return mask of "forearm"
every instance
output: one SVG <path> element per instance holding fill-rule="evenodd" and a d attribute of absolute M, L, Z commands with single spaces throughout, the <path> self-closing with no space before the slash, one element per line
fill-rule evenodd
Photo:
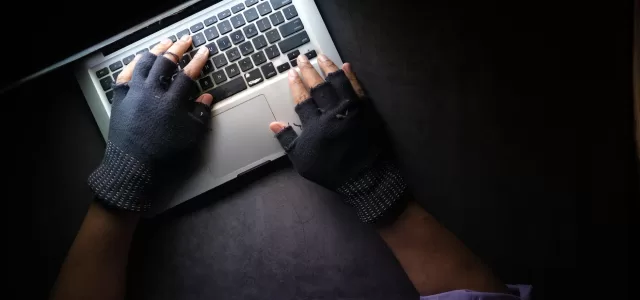
<path fill-rule="evenodd" d="M 391 249 L 409 277 L 415 287 L 421 295 L 430 295 L 458 289 L 466 289 L 487 292 L 505 292 L 506 288 L 476 256 L 459 240 L 421 207 L 417 203 L 410 201 L 406 209 L 394 223 L 378 230 L 380 235 Z"/>
<path fill-rule="evenodd" d="M 63 299 L 67 300 L 80 299 L 94 299 L 101 300 L 124 299 L 126 267 L 131 240 L 139 218 L 138 214 L 107 210 L 95 201 L 90 207 L 85 219 L 62 267 L 55 287 L 52 293 L 51 299 Z"/>

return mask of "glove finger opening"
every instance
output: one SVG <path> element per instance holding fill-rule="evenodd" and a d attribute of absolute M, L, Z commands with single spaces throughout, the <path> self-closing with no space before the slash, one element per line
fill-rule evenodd
<path fill-rule="evenodd" d="M 355 91 L 351 82 L 342 69 L 333 73 L 327 74 L 326 81 L 330 83 L 340 100 L 338 101 L 352 100 L 356 100 L 360 98 Z"/>
<path fill-rule="evenodd" d="M 182 72 L 178 72 L 175 76 L 168 90 L 168 92 L 175 96 L 169 98 L 172 99 L 178 102 L 178 103 L 196 99 L 199 93 L 196 83 L 192 79 Z"/>
<path fill-rule="evenodd" d="M 167 83 L 165 78 L 169 78 L 178 70 L 177 64 L 163 56 L 157 58 L 155 62 L 149 71 L 147 79 L 147 83 L 153 83 L 153 81 L 158 81 L 163 84 Z"/>
<path fill-rule="evenodd" d="M 318 107 L 312 97 L 301 102 L 295 106 L 295 110 L 299 117 L 301 121 L 303 126 L 311 120 L 317 118 L 320 114 Z"/>
<path fill-rule="evenodd" d="M 149 73 L 155 62 L 157 58 L 157 56 L 149 52 L 145 52 L 136 64 L 133 72 L 132 81 L 142 80 L 143 82 L 148 77 Z"/>
<path fill-rule="evenodd" d="M 336 106 L 340 101 L 340 99 L 334 88 L 330 83 L 325 81 L 321 84 L 311 89 L 310 93 L 319 108 L 323 110 L 327 110 L 332 108 Z"/>
<path fill-rule="evenodd" d="M 276 134 L 275 135 L 275 136 L 285 151 L 288 152 L 293 149 L 295 145 L 294 143 L 298 136 L 297 134 L 291 126 L 288 126 Z"/>

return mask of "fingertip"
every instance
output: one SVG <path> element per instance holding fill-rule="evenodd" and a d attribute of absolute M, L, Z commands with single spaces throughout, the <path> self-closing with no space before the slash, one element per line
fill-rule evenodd
<path fill-rule="evenodd" d="M 199 102 L 205 104 L 209 106 L 211 106 L 211 105 L 213 101 L 213 96 L 208 93 L 206 93 L 197 98 L 196 102 Z"/>
<path fill-rule="evenodd" d="M 343 71 L 350 73 L 352 73 L 352 71 L 351 64 L 347 62 L 348 63 L 344 63 L 342 67 Z"/>
<path fill-rule="evenodd" d="M 277 134 L 278 133 L 287 127 L 287 124 L 286 124 L 282 122 L 274 122 L 270 123 L 269 127 L 272 132 Z"/>

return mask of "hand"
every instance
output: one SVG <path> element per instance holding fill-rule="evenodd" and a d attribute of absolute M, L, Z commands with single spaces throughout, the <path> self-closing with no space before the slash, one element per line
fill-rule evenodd
<path fill-rule="evenodd" d="M 194 147 L 206 131 L 210 115 L 211 95 L 205 93 L 194 102 L 189 100 L 196 86 L 194 79 L 198 77 L 208 58 L 208 48 L 202 47 L 187 66 L 178 73 L 177 61 L 191 45 L 191 37 L 186 35 L 174 44 L 168 39 L 155 46 L 149 53 L 137 56 L 118 76 L 115 86 L 106 153 L 102 163 L 89 178 L 89 184 L 99 201 L 108 206 L 131 211 L 145 211 L 149 209 L 151 196 L 156 184 L 158 171 L 169 161 L 177 155 Z"/>
<path fill-rule="evenodd" d="M 297 171 L 304 177 L 325 187 L 344 195 L 347 203 L 355 207 L 359 218 L 366 223 L 376 223 L 381 219 L 402 209 L 406 203 L 403 197 L 406 186 L 390 154 L 390 146 L 385 131 L 384 124 L 353 73 L 349 64 L 345 64 L 341 70 L 323 54 L 319 56 L 319 64 L 326 77 L 325 82 L 305 56 L 301 54 L 298 58 L 298 65 L 303 78 L 294 70 L 289 71 L 289 81 L 294 100 L 297 104 L 295 109 L 301 120 L 302 132 L 299 137 L 292 127 L 282 122 L 271 123 L 270 127 L 287 153 Z"/>

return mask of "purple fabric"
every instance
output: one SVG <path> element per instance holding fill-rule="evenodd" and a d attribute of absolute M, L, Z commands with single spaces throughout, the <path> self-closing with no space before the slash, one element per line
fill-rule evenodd
<path fill-rule="evenodd" d="M 529 285 L 507 285 L 509 290 L 509 294 L 497 293 L 478 292 L 469 290 L 456 290 L 429 296 L 424 296 L 420 297 L 420 300 L 527 300 L 531 299 L 531 291 L 532 287 Z"/>

